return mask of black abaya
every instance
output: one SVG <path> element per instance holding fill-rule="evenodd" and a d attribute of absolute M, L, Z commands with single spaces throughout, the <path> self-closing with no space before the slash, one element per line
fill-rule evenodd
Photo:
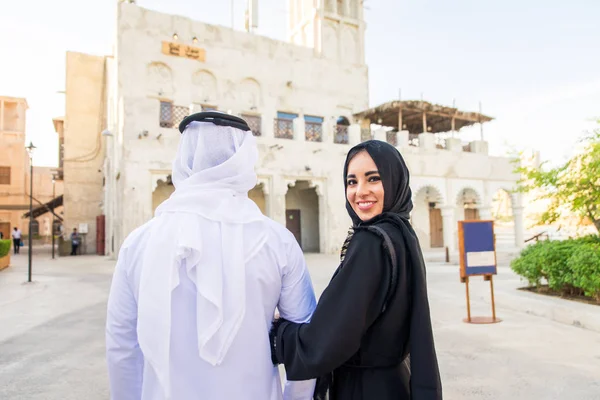
<path fill-rule="evenodd" d="M 347 209 L 353 221 L 355 231 L 341 265 L 322 295 L 310 323 L 298 324 L 285 321 L 277 326 L 275 334 L 275 359 L 285 365 L 287 377 L 291 380 L 302 380 L 320 377 L 333 371 L 330 392 L 330 400 L 442 400 L 442 393 L 430 319 L 424 265 L 418 240 L 408 220 L 412 204 L 408 170 L 401 156 L 393 146 L 380 141 L 368 141 L 356 146 L 349 153 L 344 171 L 345 179 L 349 161 L 358 152 L 366 150 L 377 165 L 384 187 L 384 212 L 371 220 L 362 222 L 347 202 Z M 392 265 L 389 254 L 381 237 L 369 230 L 372 225 L 382 229 L 391 240 L 396 258 L 396 277 L 392 280 Z M 412 374 L 403 362 L 410 353 Z M 390 287 L 390 282 L 395 282 L 394 287 Z"/>

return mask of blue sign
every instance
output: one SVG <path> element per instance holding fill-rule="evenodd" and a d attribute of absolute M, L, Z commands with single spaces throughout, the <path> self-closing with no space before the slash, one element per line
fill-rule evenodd
<path fill-rule="evenodd" d="M 477 275 L 486 275 L 497 274 L 494 228 L 493 221 L 459 221 L 459 236 L 461 273 L 461 277 Z"/>

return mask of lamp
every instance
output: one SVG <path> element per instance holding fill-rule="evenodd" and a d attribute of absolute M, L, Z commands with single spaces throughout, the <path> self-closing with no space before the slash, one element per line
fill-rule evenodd
<path fill-rule="evenodd" d="M 30 194 L 29 220 L 28 241 L 28 282 L 32 282 L 32 237 L 33 215 L 33 208 L 32 204 L 33 196 L 32 198 L 33 184 L 33 165 L 32 161 L 34 152 L 36 148 L 30 140 L 30 144 L 26 148 L 30 161 Z"/>

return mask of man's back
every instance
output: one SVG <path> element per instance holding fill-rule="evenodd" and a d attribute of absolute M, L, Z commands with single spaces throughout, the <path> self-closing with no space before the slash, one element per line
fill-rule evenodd
<path fill-rule="evenodd" d="M 203 315 L 197 315 L 196 304 L 197 290 L 190 276 L 192 267 L 182 263 L 179 268 L 179 285 L 173 290 L 171 300 L 170 380 L 171 398 L 176 400 L 199 399 L 225 399 L 278 400 L 282 398 L 278 370 L 271 363 L 268 333 L 276 306 L 283 317 L 296 322 L 308 322 L 315 305 L 315 297 L 302 253 L 292 234 L 281 225 L 265 218 L 264 228 L 267 232 L 266 244 L 257 251 L 244 249 L 246 256 L 246 310 L 241 327 L 222 363 L 214 367 L 199 356 L 197 327 L 196 322 Z M 152 368 L 145 362 L 137 340 L 137 308 L 143 255 L 151 230 L 152 221 L 132 233 L 121 249 L 109 301 L 107 323 L 107 354 L 113 400 L 131 399 L 165 399 L 158 379 Z M 286 398 L 311 399 L 313 382 L 291 384 L 286 390 Z M 245 237 L 257 231 L 248 229 L 244 232 Z M 227 252 L 227 247 L 210 251 Z"/>

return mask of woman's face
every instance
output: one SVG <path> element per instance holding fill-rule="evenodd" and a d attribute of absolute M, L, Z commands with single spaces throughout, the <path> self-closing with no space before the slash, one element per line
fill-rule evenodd
<path fill-rule="evenodd" d="M 349 203 L 357 215 L 362 221 L 366 221 L 382 213 L 384 205 L 384 189 L 379 172 L 373 160 L 370 156 L 367 151 L 361 151 L 352 158 L 348 166 L 346 187 L 346 195 Z"/>

